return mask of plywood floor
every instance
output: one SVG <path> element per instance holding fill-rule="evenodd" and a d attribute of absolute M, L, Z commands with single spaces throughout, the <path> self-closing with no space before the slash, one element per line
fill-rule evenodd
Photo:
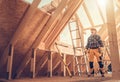
<path fill-rule="evenodd" d="M 96 76 L 94 77 L 89 77 L 89 78 L 85 76 L 83 77 L 81 77 L 75 76 L 71 78 L 69 77 L 54 77 L 50 78 L 46 77 L 42 77 L 33 79 L 27 78 L 20 79 L 10 80 L 9 81 L 4 79 L 0 79 L 0 82 L 115 82 L 113 81 L 109 81 L 112 80 L 111 76 L 109 75 L 108 77 L 108 75 L 105 77 Z"/>

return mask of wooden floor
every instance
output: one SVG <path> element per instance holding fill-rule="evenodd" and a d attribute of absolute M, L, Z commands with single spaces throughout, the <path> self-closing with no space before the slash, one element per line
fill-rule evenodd
<path fill-rule="evenodd" d="M 0 79 L 0 82 L 116 82 L 114 81 L 112 81 L 112 79 L 110 75 L 106 75 L 105 77 L 102 77 L 98 75 L 94 77 L 89 77 L 89 78 L 85 76 L 83 77 L 81 77 L 75 76 L 71 78 L 69 77 L 54 77 L 50 78 L 46 77 L 42 77 L 33 79 L 27 78 L 21 79 L 9 80 L 9 81 L 4 79 Z M 120 81 L 116 81 L 118 82 L 120 82 Z"/>

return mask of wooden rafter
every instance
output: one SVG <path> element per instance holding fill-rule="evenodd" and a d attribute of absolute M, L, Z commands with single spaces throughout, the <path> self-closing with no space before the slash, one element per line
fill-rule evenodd
<path fill-rule="evenodd" d="M 74 0 L 76 1 L 70 0 L 71 5 L 70 3 L 68 6 L 68 7 L 65 12 L 63 16 L 60 20 L 60 22 L 58 22 L 54 28 L 56 28 L 52 30 L 51 33 L 50 35 L 49 33 L 49 35 L 45 40 L 46 45 L 47 43 L 46 48 L 50 48 L 50 47 L 60 33 L 70 19 L 79 7 L 81 4 L 83 0 Z M 71 2 L 72 2 L 72 3 L 71 4 Z M 52 38 L 51 39 L 51 37 L 52 37 Z"/>
<path fill-rule="evenodd" d="M 82 4 L 84 5 L 82 5 L 85 11 L 89 21 L 93 28 L 94 24 L 94 23 L 91 16 L 85 3 Z"/>
<path fill-rule="evenodd" d="M 64 8 L 66 7 L 68 0 L 62 0 L 61 2 L 52 15 L 50 19 L 47 23 L 43 30 L 42 30 L 40 35 L 39 36 L 37 41 L 38 41 L 38 43 L 36 42 L 36 44 L 37 46 L 39 42 L 43 41 L 44 39 L 44 38 L 48 37 L 48 33 L 50 33 L 50 32 L 54 27 L 56 23 L 60 17 L 61 14 Z M 43 36 L 44 36 L 44 37 L 43 38 Z"/>

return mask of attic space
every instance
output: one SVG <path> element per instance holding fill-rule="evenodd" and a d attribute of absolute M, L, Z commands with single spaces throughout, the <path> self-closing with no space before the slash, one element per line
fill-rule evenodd
<path fill-rule="evenodd" d="M 120 36 L 119 38 L 120 32 L 120 0 L 0 0 L 0 82 L 41 82 L 62 82 L 60 81 L 67 82 L 119 82 L 120 80 Z M 92 38 L 89 38 L 95 35 L 99 39 L 94 39 L 92 44 Z M 90 46 L 96 43 L 95 48 Z"/>

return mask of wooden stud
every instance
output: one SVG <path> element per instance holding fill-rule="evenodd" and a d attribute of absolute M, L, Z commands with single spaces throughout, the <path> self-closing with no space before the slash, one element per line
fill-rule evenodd
<path fill-rule="evenodd" d="M 32 49 L 32 53 L 31 64 L 31 70 L 30 68 L 31 73 L 31 77 L 34 78 L 35 78 L 35 72 L 36 60 L 36 49 Z"/>
<path fill-rule="evenodd" d="M 65 77 L 66 75 L 66 70 L 65 66 L 63 62 L 61 62 L 61 75 Z M 66 54 L 63 54 L 63 61 L 66 62 Z"/>
<path fill-rule="evenodd" d="M 119 56 L 118 45 L 117 38 L 116 27 L 115 23 L 114 10 L 113 0 L 106 0 L 106 10 L 107 24 L 108 33 L 109 39 L 110 52 L 111 56 L 112 70 L 112 75 L 113 79 L 119 79 L 120 80 L 119 76 L 120 74 L 120 67 Z"/>
<path fill-rule="evenodd" d="M 10 44 L 9 49 L 8 56 L 7 69 L 7 79 L 10 80 L 12 79 L 12 66 L 13 60 L 14 48 L 12 45 L 13 44 Z"/>
<path fill-rule="evenodd" d="M 53 55 L 50 51 L 48 54 L 48 77 L 52 77 L 52 55 Z"/>

